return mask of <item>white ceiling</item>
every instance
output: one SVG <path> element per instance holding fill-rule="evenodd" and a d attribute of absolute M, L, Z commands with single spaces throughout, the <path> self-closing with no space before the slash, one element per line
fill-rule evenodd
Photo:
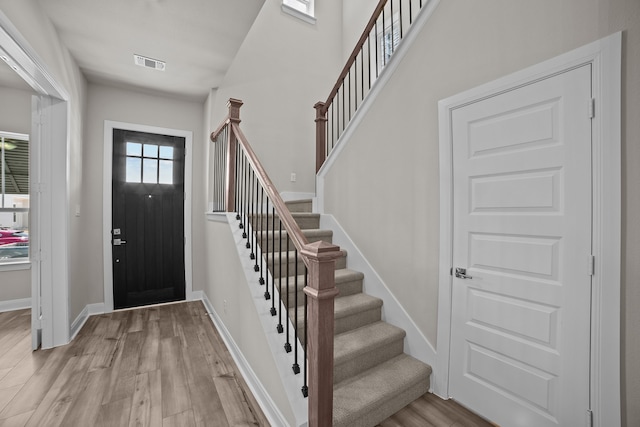
<path fill-rule="evenodd" d="M 265 0 L 38 0 L 39 4 L 54 24 L 62 41 L 68 48 L 89 82 L 105 83 L 122 87 L 162 93 L 194 100 L 204 100 L 211 88 L 218 87 Z M 166 62 L 166 71 L 159 71 L 134 65 L 134 53 Z"/>

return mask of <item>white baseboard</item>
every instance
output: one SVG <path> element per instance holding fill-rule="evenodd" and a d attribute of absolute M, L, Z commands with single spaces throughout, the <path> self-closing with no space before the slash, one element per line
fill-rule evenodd
<path fill-rule="evenodd" d="M 202 291 L 194 291 L 192 294 L 193 298 L 202 300 L 213 323 L 216 327 L 236 364 L 241 374 L 257 401 L 272 426 L 287 426 L 288 422 L 282 414 L 262 384 L 230 334 L 224 323 L 213 307 L 206 294 Z"/>
<path fill-rule="evenodd" d="M 73 322 L 70 328 L 70 342 L 73 341 L 78 333 L 82 328 L 86 322 L 89 316 L 97 314 L 101 314 L 105 312 L 105 307 L 104 303 L 87 304 Z"/>
<path fill-rule="evenodd" d="M 17 299 L 5 301 L 0 301 L 0 312 L 5 312 L 24 309 L 30 309 L 32 304 L 30 296 L 29 298 Z"/>

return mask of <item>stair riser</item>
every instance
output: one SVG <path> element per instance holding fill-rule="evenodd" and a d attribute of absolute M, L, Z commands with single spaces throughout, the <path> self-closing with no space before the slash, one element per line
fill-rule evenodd
<path fill-rule="evenodd" d="M 274 227 L 273 216 L 259 215 L 260 216 L 250 218 L 250 222 L 255 230 L 279 230 L 279 217 L 275 215 L 275 229 Z M 295 221 L 302 230 L 309 229 L 318 229 L 320 220 L 319 215 L 306 215 L 298 216 L 294 215 L 293 217 Z"/>
<path fill-rule="evenodd" d="M 354 280 L 350 281 L 341 283 L 337 283 L 336 286 L 340 292 L 338 297 L 351 295 L 362 292 L 362 280 Z M 288 302 L 290 308 L 295 306 L 295 294 L 292 283 L 294 283 L 293 278 L 290 278 L 290 289 Z M 299 288 L 297 294 L 298 301 L 298 305 L 302 305 L 304 302 L 304 294 L 303 290 L 304 285 L 304 281 L 299 282 Z M 284 294 L 284 288 L 283 291 Z"/>
<path fill-rule="evenodd" d="M 286 259 L 284 259 L 280 267 L 279 261 L 276 257 L 275 262 L 275 271 L 272 271 L 272 265 L 271 261 L 268 261 L 268 268 L 274 278 L 279 279 L 282 275 L 283 281 L 283 287 L 286 276 L 292 276 L 296 274 L 295 265 L 296 267 L 296 260 L 291 257 L 287 264 Z M 336 269 L 341 269 L 346 268 L 346 257 L 342 256 L 336 260 Z M 297 264 L 298 268 L 297 273 L 300 274 L 304 274 L 305 270 L 305 266 L 304 262 L 299 258 Z M 294 282 L 290 280 L 290 285 Z M 288 263 L 288 273 L 287 270 L 287 265 Z"/>
<path fill-rule="evenodd" d="M 376 307 L 378 308 L 371 309 L 341 318 L 335 320 L 335 329 L 334 333 L 337 334 L 352 330 L 365 325 L 381 320 L 381 307 Z"/>
<path fill-rule="evenodd" d="M 337 319 L 335 319 L 335 326 L 334 333 L 335 335 L 367 325 L 381 320 L 381 308 L 375 308 L 352 314 L 352 315 Z M 299 339 L 304 346 L 304 325 L 302 315 L 298 314 L 298 320 L 297 329 L 301 331 Z M 290 314 L 291 321 L 295 324 L 295 321 L 292 314 Z M 289 313 L 293 313 L 293 308 L 291 308 Z"/>
<path fill-rule="evenodd" d="M 404 336 L 402 336 L 390 343 L 386 343 L 381 347 L 374 348 L 370 351 L 346 362 L 339 365 L 334 365 L 334 383 L 340 382 L 348 378 L 359 374 L 404 352 L 403 351 Z"/>
<path fill-rule="evenodd" d="M 312 202 L 307 200 L 303 200 L 305 201 L 292 201 L 286 202 L 286 205 L 290 212 L 312 212 Z"/>
<path fill-rule="evenodd" d="M 276 237 L 275 242 L 272 236 L 266 239 L 264 239 L 261 235 L 258 241 L 261 247 L 266 250 L 268 245 L 268 250 L 273 251 L 275 243 L 275 250 L 286 251 L 287 245 L 287 241 L 290 249 L 294 249 L 295 247 L 292 241 L 284 234 L 280 240 Z M 332 243 L 332 235 L 320 236 L 313 235 L 311 236 L 307 236 L 307 241 L 311 243 L 319 241 L 323 241 L 328 243 Z"/>

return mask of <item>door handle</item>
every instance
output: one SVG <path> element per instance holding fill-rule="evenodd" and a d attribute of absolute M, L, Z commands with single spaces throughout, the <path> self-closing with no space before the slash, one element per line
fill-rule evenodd
<path fill-rule="evenodd" d="M 466 274 L 466 270 L 467 269 L 463 268 L 456 267 L 455 271 L 455 275 L 457 278 L 468 279 L 473 279 L 471 278 L 473 277 Z"/>
<path fill-rule="evenodd" d="M 113 238 L 113 245 L 115 246 L 119 246 L 127 243 L 126 242 L 126 241 L 119 238 L 115 238 L 114 240 Z"/>

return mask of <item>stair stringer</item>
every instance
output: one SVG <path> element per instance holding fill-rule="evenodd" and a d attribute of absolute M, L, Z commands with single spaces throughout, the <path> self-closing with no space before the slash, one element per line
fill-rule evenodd
<path fill-rule="evenodd" d="M 436 366 L 436 351 L 385 283 L 338 222 L 332 214 L 320 214 L 320 228 L 333 230 L 333 242 L 348 253 L 348 268 L 364 273 L 363 292 L 372 296 L 382 299 L 384 303 L 382 307 L 382 320 L 405 330 L 406 334 L 404 341 L 404 352 L 430 366 Z"/>
<path fill-rule="evenodd" d="M 254 271 L 255 261 L 250 259 L 251 250 L 245 247 L 246 239 L 242 237 L 243 229 L 239 229 L 234 213 L 227 213 L 218 216 L 217 222 L 227 222 L 233 237 L 239 260 L 247 282 L 238 284 L 240 286 L 247 286 L 257 315 L 259 319 L 285 392 L 295 419 L 294 427 L 308 427 L 308 400 L 303 397 L 301 390 L 303 383 L 302 373 L 295 375 L 292 370 L 293 358 L 292 353 L 287 353 L 284 348 L 284 335 L 277 333 L 274 318 L 269 311 L 271 303 L 264 298 L 265 285 L 259 285 L 260 273 Z M 234 340 L 232 335 L 227 329 L 221 317 L 214 309 L 206 294 L 203 293 L 203 301 L 210 314 L 211 319 L 218 329 L 241 373 L 260 405 L 268 419 L 273 425 L 290 426 L 289 422 L 272 399 L 256 373 Z M 262 256 L 259 245 L 254 250 L 255 255 L 259 260 Z M 303 355 L 303 348 L 297 340 L 298 355 Z M 248 223 L 244 230 L 248 233 L 253 233 L 252 226 Z M 269 274 L 269 284 L 273 279 L 267 269 L 263 274 L 265 278 Z M 270 295 L 279 302 L 279 296 L 274 288 L 275 295 Z M 294 329 L 290 321 L 290 330 Z M 225 220 L 220 216 L 227 216 Z"/>

